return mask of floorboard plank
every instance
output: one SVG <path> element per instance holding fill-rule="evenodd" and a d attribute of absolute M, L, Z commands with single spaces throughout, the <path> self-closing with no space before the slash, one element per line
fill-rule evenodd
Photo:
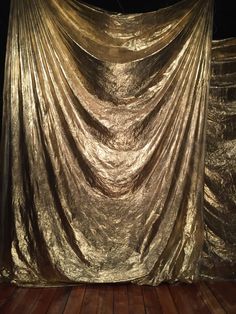
<path fill-rule="evenodd" d="M 125 284 L 116 284 L 114 287 L 113 292 L 114 290 L 114 314 L 129 314 L 128 302 L 128 298 L 127 285 Z"/>
<path fill-rule="evenodd" d="M 235 314 L 236 312 L 236 286 L 234 283 L 230 282 L 207 282 L 207 285 L 220 303 L 227 313 L 231 314 Z"/>
<path fill-rule="evenodd" d="M 0 314 L 7 314 L 78 314 L 156 314 L 160 313 L 167 314 L 175 314 L 179 313 L 184 314 L 236 314 L 236 282 L 212 282 L 204 281 L 190 284 L 180 283 L 174 285 L 163 283 L 156 287 L 148 286 L 140 286 L 132 284 L 89 284 L 79 285 L 75 287 L 68 286 L 59 288 L 24 288 L 7 285 L 0 285 Z"/>
<path fill-rule="evenodd" d="M 52 298 L 47 311 L 46 313 L 49 314 L 59 314 L 63 313 L 68 299 L 72 288 L 71 286 L 66 286 L 64 287 L 60 287 L 56 288 L 56 291 Z M 44 313 L 39 313 L 42 314 Z"/>
<path fill-rule="evenodd" d="M 57 288 L 43 288 L 41 292 L 38 294 L 38 298 L 35 301 L 31 309 L 31 314 L 41 314 L 46 313 L 47 309 L 48 311 L 49 306 L 52 301 L 54 295 L 55 295 Z"/>
<path fill-rule="evenodd" d="M 31 312 L 31 309 L 42 290 L 42 288 L 17 288 L 15 293 L 13 294 L 12 298 L 9 298 L 7 302 L 1 308 L 1 314 L 17 314 L 21 313 L 28 314 Z"/>
<path fill-rule="evenodd" d="M 142 290 L 141 286 L 136 285 L 132 284 L 130 284 L 127 286 L 128 292 L 129 311 L 130 314 L 145 314 L 144 300 L 143 297 Z"/>
<path fill-rule="evenodd" d="M 82 305 L 84 296 L 85 294 L 86 286 L 84 283 L 84 285 L 73 287 L 71 291 L 65 308 L 64 313 L 65 314 L 75 314 L 80 313 L 80 312 Z"/>
<path fill-rule="evenodd" d="M 85 293 L 84 297 L 80 314 L 95 314 L 97 311 L 98 305 L 98 301 L 99 285 L 97 284 L 88 284 L 86 287 Z"/>
<path fill-rule="evenodd" d="M 2 306 L 13 294 L 16 290 L 16 286 L 6 284 L 2 284 L 0 287 L 0 306 Z"/>
<path fill-rule="evenodd" d="M 113 297 L 114 299 L 113 290 L 113 285 L 111 284 L 106 284 L 99 286 L 98 304 L 97 314 L 113 314 Z"/>
<path fill-rule="evenodd" d="M 178 311 L 175 304 L 171 294 L 168 287 L 170 285 L 163 283 L 156 287 L 156 291 L 160 301 L 160 304 L 162 311 L 163 314 L 178 314 Z"/>
<path fill-rule="evenodd" d="M 194 283 L 192 284 L 179 283 L 179 284 L 169 286 L 172 295 L 177 308 L 180 313 L 185 313 L 192 314 L 196 313 L 207 314 L 211 314 L 210 310 L 209 309 L 203 300 L 201 296 L 201 294 Z"/>
<path fill-rule="evenodd" d="M 207 305 L 211 312 L 211 313 L 218 314 L 226 314 L 226 312 L 220 304 L 212 292 L 208 287 L 205 282 L 199 282 L 198 284 L 197 282 L 198 289 L 201 291 L 202 297 L 204 301 Z"/>
<path fill-rule="evenodd" d="M 159 300 L 155 287 L 149 286 L 142 286 L 143 295 L 145 308 L 146 314 L 155 314 L 162 313 L 162 312 Z"/>

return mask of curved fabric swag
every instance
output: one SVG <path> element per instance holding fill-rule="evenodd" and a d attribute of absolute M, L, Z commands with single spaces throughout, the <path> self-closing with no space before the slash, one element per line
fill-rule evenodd
<path fill-rule="evenodd" d="M 200 268 L 209 276 L 214 276 L 210 262 L 214 236 L 221 238 L 221 233 L 215 233 L 204 245 L 204 229 L 212 235 L 211 215 L 217 216 L 206 206 L 206 218 L 208 228 L 204 228 L 203 212 L 204 162 L 206 120 L 210 77 L 212 19 L 212 0 L 187 0 L 165 9 L 154 12 L 124 15 L 102 11 L 73 0 L 12 0 L 5 76 L 1 175 L 1 279 L 24 285 L 36 285 L 41 286 L 83 282 L 111 282 L 130 281 L 140 284 L 156 285 L 163 281 L 191 281 L 200 277 Z M 214 207 L 221 216 L 221 204 Z"/>

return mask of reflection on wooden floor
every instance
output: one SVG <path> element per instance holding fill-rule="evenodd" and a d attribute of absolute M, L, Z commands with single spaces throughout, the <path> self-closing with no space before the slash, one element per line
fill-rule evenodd
<path fill-rule="evenodd" d="M 73 287 L 47 288 L 22 288 L 6 285 L 0 285 L 0 314 L 7 314 L 15 313 L 20 314 L 36 313 L 41 314 L 45 313 L 90 314 L 96 313 L 111 314 L 151 314 L 164 313 L 168 314 L 177 313 L 184 313 L 188 314 L 195 313 L 203 314 L 208 313 L 218 314 L 223 313 L 229 313 L 236 314 L 236 282 L 197 282 L 199 283 L 189 284 L 179 283 L 174 285 L 162 284 L 157 287 L 143 286 L 138 286 L 130 284 L 86 284 Z"/>

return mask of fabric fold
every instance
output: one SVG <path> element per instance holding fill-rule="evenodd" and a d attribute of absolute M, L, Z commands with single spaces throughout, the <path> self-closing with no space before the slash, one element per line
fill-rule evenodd
<path fill-rule="evenodd" d="M 1 279 L 22 285 L 48 286 L 87 282 L 113 282 L 130 281 L 140 284 L 156 285 L 163 281 L 192 281 L 198 278 L 204 238 L 203 203 L 205 140 L 207 109 L 210 77 L 212 22 L 212 0 L 200 0 L 182 1 L 171 7 L 155 12 L 125 15 L 105 12 L 71 0 L 12 0 L 6 64 L 2 147 L 1 210 Z"/>

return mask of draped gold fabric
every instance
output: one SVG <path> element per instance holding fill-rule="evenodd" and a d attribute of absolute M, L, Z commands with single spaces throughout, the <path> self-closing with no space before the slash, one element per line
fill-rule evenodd
<path fill-rule="evenodd" d="M 186 0 L 166 9 L 142 14 L 113 14 L 87 6 L 75 0 L 12 0 L 5 76 L 3 130 L 1 164 L 1 278 L 22 285 L 58 285 L 67 283 L 131 281 L 140 284 L 156 285 L 163 281 L 191 281 L 198 278 L 204 240 L 203 203 L 205 134 L 210 73 L 212 20 L 212 0 Z"/>
<path fill-rule="evenodd" d="M 212 73 L 209 102 L 207 132 L 205 184 L 204 221 L 205 219 L 205 240 L 202 270 L 201 268 L 202 277 L 208 278 L 225 279 L 236 279 L 236 39 L 225 40 L 213 42 L 212 59 Z"/>

